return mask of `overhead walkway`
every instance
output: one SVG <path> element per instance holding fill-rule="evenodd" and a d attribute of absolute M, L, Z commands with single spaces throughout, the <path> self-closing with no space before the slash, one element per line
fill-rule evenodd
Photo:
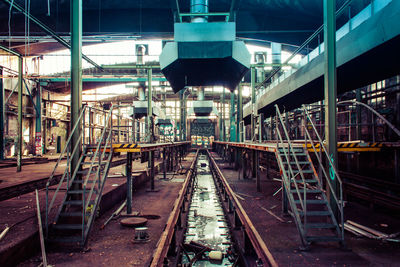
<path fill-rule="evenodd" d="M 400 54 L 400 23 L 398 23 L 400 15 L 400 1 L 388 0 L 375 0 L 363 10 L 344 25 L 336 32 L 337 44 L 337 72 L 338 82 L 337 86 L 338 94 L 346 92 L 398 74 L 400 70 L 400 65 L 398 61 Z M 266 88 L 258 92 L 256 103 L 256 109 L 268 116 L 275 113 L 274 105 L 278 104 L 288 110 L 296 108 L 303 104 L 312 103 L 323 99 L 324 53 L 324 45 L 323 43 L 302 59 L 297 68 L 284 73 Z M 243 118 L 249 123 L 252 108 L 250 103 L 244 107 Z"/>

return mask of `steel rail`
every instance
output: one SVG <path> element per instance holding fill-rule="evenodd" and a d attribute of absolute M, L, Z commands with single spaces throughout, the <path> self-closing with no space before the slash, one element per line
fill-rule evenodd
<path fill-rule="evenodd" d="M 215 161 L 208 150 L 207 150 L 209 157 L 211 163 L 213 167 L 222 183 L 225 188 L 227 194 L 232 201 L 235 208 L 235 212 L 236 212 L 249 238 L 258 257 L 258 258 L 262 260 L 264 264 L 268 264 L 273 267 L 277 267 L 278 265 L 268 248 L 243 208 L 235 194 L 228 183 L 226 179 L 217 165 Z"/>
<path fill-rule="evenodd" d="M 187 190 L 188 186 L 192 180 L 192 176 L 194 173 L 194 168 L 197 161 L 199 150 L 197 150 L 193 161 L 188 172 L 183 185 L 174 204 L 174 207 L 168 219 L 165 229 L 162 234 L 157 244 L 157 247 L 153 255 L 151 262 L 149 266 L 154 267 L 163 266 L 164 261 L 167 256 L 168 251 L 172 241 L 175 231 L 175 225 L 177 224 L 178 220 L 185 197 L 185 191 Z"/>

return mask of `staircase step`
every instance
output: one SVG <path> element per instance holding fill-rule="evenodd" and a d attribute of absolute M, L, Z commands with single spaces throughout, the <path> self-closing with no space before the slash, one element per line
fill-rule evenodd
<path fill-rule="evenodd" d="M 310 164 L 310 162 L 308 161 L 298 161 L 299 165 L 306 164 Z M 295 165 L 297 163 L 294 161 L 292 161 L 289 163 Z M 287 165 L 288 163 L 286 162 L 284 162 L 282 163 Z"/>
<path fill-rule="evenodd" d="M 318 189 L 306 189 L 306 194 L 309 193 L 315 194 L 320 193 L 322 193 L 322 191 Z M 297 193 L 296 189 L 291 189 L 290 192 L 293 193 Z M 303 189 L 299 189 L 299 193 L 302 194 L 303 194 L 304 190 Z"/>
<path fill-rule="evenodd" d="M 278 150 L 281 151 L 288 151 L 289 149 L 293 151 L 293 150 L 297 151 L 295 150 L 299 151 L 303 151 L 305 149 L 302 147 L 298 147 L 299 146 L 295 147 L 289 147 L 291 148 L 287 147 L 279 147 Z"/>
<path fill-rule="evenodd" d="M 82 216 L 82 212 L 61 212 L 60 215 L 60 217 L 80 217 Z"/>
<path fill-rule="evenodd" d="M 314 179 L 305 179 L 304 182 L 308 184 L 317 183 L 318 183 L 318 180 Z M 304 180 L 297 179 L 295 180 L 299 183 L 302 183 L 303 181 Z"/>
<path fill-rule="evenodd" d="M 313 173 L 313 170 L 303 170 L 300 172 L 305 173 Z M 297 170 L 293 170 L 293 173 L 298 173 L 301 171 Z M 288 173 L 290 173 L 290 171 L 288 170 L 285 171 Z"/>
<path fill-rule="evenodd" d="M 330 212 L 328 211 L 307 211 L 307 216 L 329 216 L 330 214 Z M 303 211 L 299 211 L 300 216 L 304 216 L 304 212 Z"/>
<path fill-rule="evenodd" d="M 82 228 L 82 224 L 57 224 L 53 225 L 54 230 L 55 229 L 64 230 L 81 230 Z"/>
<path fill-rule="evenodd" d="M 310 228 L 323 229 L 332 229 L 337 227 L 333 224 L 327 223 L 307 223 L 306 226 L 306 228 Z"/>
<path fill-rule="evenodd" d="M 293 151 L 292 149 L 291 151 L 285 150 L 286 151 L 281 150 L 278 152 L 282 155 L 285 155 L 285 151 L 287 155 L 293 156 L 294 153 L 296 156 L 301 155 L 305 155 L 307 154 L 303 152 L 305 151 L 295 150 Z"/>
<path fill-rule="evenodd" d="M 77 174 L 88 174 L 89 170 L 89 167 L 88 169 L 84 169 L 84 170 L 77 171 Z M 91 171 L 91 173 L 94 173 L 98 170 L 96 168 L 92 168 Z"/>
<path fill-rule="evenodd" d="M 83 190 L 70 190 L 69 189 L 68 194 L 83 194 Z M 97 192 L 97 189 L 92 190 L 97 194 L 98 190 Z M 86 193 L 89 193 L 90 191 L 91 190 L 86 190 Z"/>
<path fill-rule="evenodd" d="M 79 236 L 54 236 L 47 239 L 48 242 L 59 243 L 80 243 L 82 242 L 82 238 Z"/>
<path fill-rule="evenodd" d="M 309 204 L 326 204 L 328 203 L 324 200 L 319 200 L 316 199 L 312 200 L 306 200 L 306 203 Z M 295 200 L 293 201 L 297 204 L 300 204 L 300 200 Z"/>
<path fill-rule="evenodd" d="M 81 162 L 81 165 L 90 165 L 93 163 L 91 162 Z M 99 166 L 98 162 L 94 162 L 93 165 L 93 167 L 95 167 Z M 100 164 L 102 166 L 106 164 L 107 162 L 102 161 Z"/>
<path fill-rule="evenodd" d="M 68 200 L 63 203 L 65 205 L 82 205 L 83 203 L 83 201 L 81 200 Z"/>
<path fill-rule="evenodd" d="M 74 180 L 73 183 L 79 184 L 83 184 L 85 182 L 82 180 Z M 90 183 L 94 183 L 98 181 L 94 180 L 89 180 L 86 182 Z"/>
<path fill-rule="evenodd" d="M 314 241 L 325 242 L 335 241 L 339 241 L 343 240 L 339 237 L 335 236 L 308 236 L 307 235 L 306 240 L 310 242 Z"/>

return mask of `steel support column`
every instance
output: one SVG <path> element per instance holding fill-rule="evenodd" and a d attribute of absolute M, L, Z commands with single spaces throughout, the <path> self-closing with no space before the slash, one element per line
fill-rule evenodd
<path fill-rule="evenodd" d="M 163 179 L 166 180 L 166 173 L 167 167 L 166 164 L 167 166 L 166 154 L 167 156 L 166 149 L 167 148 L 163 148 Z"/>
<path fill-rule="evenodd" d="M 240 123 L 242 120 L 243 107 L 242 90 L 242 86 L 240 83 L 238 86 L 238 96 L 237 113 L 237 124 L 236 135 L 237 133 L 236 140 L 237 142 L 241 142 L 245 140 L 242 140 L 242 136 L 240 134 Z"/>
<path fill-rule="evenodd" d="M 22 157 L 23 139 L 22 135 L 23 129 L 22 131 L 23 125 L 22 126 L 23 116 L 22 112 L 23 100 L 23 59 L 22 57 L 18 57 L 18 108 L 18 122 L 17 143 L 17 172 L 21 172 L 22 161 Z"/>
<path fill-rule="evenodd" d="M 43 151 L 42 150 L 42 144 L 43 140 L 42 135 L 42 115 L 41 117 L 42 109 L 42 89 L 39 83 L 37 84 L 36 97 L 36 104 L 37 110 L 36 108 L 35 127 L 35 154 L 38 155 L 42 155 Z"/>
<path fill-rule="evenodd" d="M 240 83 L 238 86 L 238 93 L 237 112 L 237 118 L 236 137 L 236 142 L 241 142 L 243 141 L 242 138 L 240 131 L 240 123 L 242 120 L 242 114 L 243 110 L 242 101 L 242 86 Z M 244 168 L 243 156 L 243 150 L 239 148 L 237 150 L 236 159 L 237 163 L 238 161 L 238 167 L 239 165 L 242 169 Z M 245 178 L 244 176 L 243 174 L 243 178 Z"/>
<path fill-rule="evenodd" d="M 336 18 L 335 14 L 336 4 L 336 0 L 323 0 L 324 12 L 324 46 L 325 72 L 324 76 L 325 114 L 325 134 L 327 142 L 327 150 L 329 155 L 334 163 L 335 167 L 337 167 L 337 134 L 336 132 L 337 128 L 336 121 L 337 89 L 336 62 Z M 330 204 L 334 214 L 337 214 L 337 207 L 334 198 L 330 195 Z M 338 185 L 335 176 L 331 177 L 334 193 L 336 193 Z"/>
<path fill-rule="evenodd" d="M 154 139 L 153 132 L 152 126 L 153 128 L 152 117 L 153 113 L 152 106 L 152 70 L 150 67 L 147 71 L 148 77 L 148 107 L 147 111 L 148 129 L 148 143 L 154 142 L 153 141 L 153 137 Z"/>
<path fill-rule="evenodd" d="M 252 142 L 255 134 L 255 121 L 254 121 L 257 114 L 256 113 L 256 104 L 255 106 L 256 100 L 256 90 L 255 83 L 256 75 L 256 71 L 255 67 L 251 67 L 251 103 L 252 107 L 251 118 L 251 140 Z M 254 141 L 256 141 L 255 138 Z"/>
<path fill-rule="evenodd" d="M 357 140 L 361 140 L 362 138 L 362 132 L 361 119 L 362 121 L 361 112 L 361 107 L 360 105 L 356 105 L 356 112 L 357 130 Z M 357 89 L 356 90 L 356 101 L 361 102 L 362 100 L 361 93 L 361 89 L 359 88 Z M 348 122 L 351 123 L 351 122 L 352 121 Z"/>
<path fill-rule="evenodd" d="M 127 214 L 131 214 L 132 212 L 132 163 L 133 153 L 131 152 L 127 152 L 126 172 L 127 182 L 127 199 L 126 197 L 127 205 Z"/>
<path fill-rule="evenodd" d="M 234 115 L 235 111 L 235 94 L 236 93 L 232 92 L 230 94 L 230 133 L 229 131 L 230 137 L 230 142 L 235 142 L 236 140 L 236 134 L 235 119 Z"/>
<path fill-rule="evenodd" d="M 219 141 L 222 141 L 223 139 L 223 116 L 222 112 L 223 108 L 223 103 L 222 94 L 220 98 L 220 102 L 219 119 Z"/>
<path fill-rule="evenodd" d="M 222 119 L 223 117 L 222 123 L 223 121 L 222 126 L 222 141 L 226 141 L 226 135 L 225 118 L 225 89 L 223 86 L 222 91 L 223 89 L 222 94 Z"/>
<path fill-rule="evenodd" d="M 255 158 L 256 168 L 256 187 L 258 192 L 261 192 L 261 182 L 260 167 L 260 153 L 262 152 L 256 151 L 255 150 L 255 154 L 256 160 Z"/>
<path fill-rule="evenodd" d="M 266 132 L 265 134 L 264 121 L 264 115 L 265 114 L 261 113 L 259 115 L 259 142 L 263 142 L 263 141 L 265 138 Z"/>
<path fill-rule="evenodd" d="M 182 90 L 179 92 L 180 106 L 180 112 L 179 129 L 179 140 L 182 141 L 183 139 L 183 128 L 184 120 L 183 118 L 184 114 L 183 114 L 184 90 Z"/>
<path fill-rule="evenodd" d="M 82 0 L 71 0 L 71 8 L 70 12 L 71 20 L 71 87 L 71 122 L 70 129 L 73 129 L 75 124 L 79 124 L 72 136 L 71 141 L 71 152 L 76 144 L 78 147 L 77 151 L 71 159 L 71 172 L 72 172 L 79 167 L 79 159 L 82 153 L 81 146 L 81 140 L 80 136 L 82 131 L 81 122 L 79 118 L 82 106 Z"/>
<path fill-rule="evenodd" d="M 5 141 L 4 143 L 5 132 L 4 123 L 5 125 L 4 106 L 4 101 L 5 99 L 3 83 L 3 78 L 0 78 L 0 160 L 3 160 L 5 157 Z M 4 68 L 0 67 L 0 76 L 4 75 L 3 74 L 3 69 Z"/>

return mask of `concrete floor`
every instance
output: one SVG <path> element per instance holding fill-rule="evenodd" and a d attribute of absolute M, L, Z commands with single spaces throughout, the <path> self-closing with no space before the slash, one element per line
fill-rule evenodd
<path fill-rule="evenodd" d="M 149 220 L 147 224 L 149 228 L 150 239 L 149 243 L 133 244 L 134 230 L 130 228 L 125 228 L 119 225 L 120 219 L 111 221 L 104 230 L 100 230 L 101 226 L 121 203 L 115 202 L 116 194 L 108 196 L 111 191 L 126 190 L 126 178 L 108 178 L 104 189 L 102 202 L 113 203 L 112 208 L 105 212 L 95 222 L 90 235 L 87 248 L 83 252 L 75 249 L 65 252 L 48 245 L 48 263 L 59 266 L 144 266 L 149 262 L 176 198 L 186 175 L 166 175 L 172 180 L 160 180 L 163 174 L 159 174 L 156 178 L 155 186 L 158 192 L 146 192 L 147 184 L 140 187 L 134 188 L 133 201 L 133 210 L 146 215 L 158 215 L 161 219 Z M 11 225 L 22 220 L 24 221 L 11 229 L 0 243 L 0 255 L 3 250 L 3 257 L 13 257 L 13 255 L 7 255 L 7 248 L 11 246 L 20 246 L 19 250 L 24 250 L 28 253 L 32 253 L 29 246 L 33 242 L 37 242 L 37 223 L 35 209 L 34 194 L 30 193 L 0 203 L 1 214 L 0 219 L 0 225 Z M 145 172 L 147 164 L 134 161 L 132 166 L 134 180 Z M 19 266 L 38 266 L 41 260 L 40 254 L 36 246 L 35 256 L 19 264 Z M 184 168 L 188 169 L 194 157 L 194 153 L 190 153 L 182 163 Z M 123 166 L 111 168 L 109 173 L 111 177 L 123 171 Z M 44 190 L 40 194 L 40 200 L 42 204 L 42 210 L 44 210 Z M 14 266 L 14 264 L 4 264 L 0 257 L 1 266 Z M 156 161 L 156 169 L 160 167 L 160 161 Z M 61 202 L 61 198 L 56 201 Z"/>
<path fill-rule="evenodd" d="M 299 250 L 300 238 L 292 217 L 288 216 L 282 216 L 281 201 L 281 194 L 273 195 L 281 186 L 280 182 L 265 179 L 267 173 L 262 173 L 261 180 L 262 192 L 256 192 L 255 179 L 238 180 L 238 172 L 234 170 L 226 163 L 221 163 L 217 154 L 212 153 L 225 177 L 235 192 L 241 197 L 240 202 L 250 218 L 277 262 L 281 266 L 400 266 L 400 243 L 392 243 L 362 238 L 358 238 L 351 234 L 346 232 L 345 237 L 348 249 L 342 249 L 338 243 L 322 243 L 312 244 L 309 251 L 303 251 Z M 400 219 L 367 208 L 353 203 L 348 203 L 345 209 L 345 220 L 349 219 L 389 234 L 400 232 Z M 280 178 L 278 173 L 271 171 L 269 174 L 271 178 Z M 267 209 L 284 221 L 283 222 L 267 212 L 263 209 Z M 387 223 L 388 227 L 383 227 L 379 225 Z"/>
<path fill-rule="evenodd" d="M 400 244 L 355 237 L 351 233 L 346 233 L 346 240 L 348 249 L 344 250 L 336 243 L 312 244 L 309 251 L 299 251 L 300 239 L 294 223 L 291 217 L 282 216 L 281 209 L 281 194 L 272 195 L 280 186 L 279 182 L 266 179 L 266 173 L 262 173 L 262 192 L 257 192 L 254 179 L 238 180 L 238 173 L 231 168 L 228 164 L 219 162 L 219 166 L 233 189 L 239 196 L 242 205 L 262 237 L 277 262 L 281 266 L 400 266 Z M 83 251 L 76 250 L 62 251 L 48 246 L 48 263 L 58 266 L 147 266 L 170 213 L 183 181 L 186 175 L 176 175 L 170 180 L 160 180 L 162 173 L 156 177 L 156 188 L 159 192 L 146 192 L 147 184 L 135 189 L 133 196 L 133 210 L 146 215 L 159 215 L 159 219 L 148 220 L 147 226 L 150 237 L 150 241 L 146 243 L 134 243 L 134 230 L 122 227 L 119 223 L 120 219 L 112 220 L 103 231 L 99 229 L 121 202 L 116 203 L 97 220 L 89 237 L 87 249 Z M 0 223 L 1 227 L 23 221 L 12 229 L 0 243 L 0 252 L 8 246 L 13 246 L 25 239 L 33 238 L 37 230 L 37 221 L 35 215 L 34 193 L 30 193 L 9 200 L 0 202 Z M 389 234 L 400 231 L 400 219 L 353 203 L 348 203 L 345 212 L 346 218 Z M 125 178 L 108 178 L 104 194 L 126 183 Z M 41 260 L 40 254 L 36 246 L 36 255 L 19 264 L 19 266 L 38 266 Z M 190 153 L 183 162 L 183 167 L 188 169 L 195 153 Z M 133 170 L 145 170 L 147 163 L 141 163 L 134 161 Z M 109 175 L 114 175 L 121 172 L 123 166 L 111 168 Z M 278 178 L 279 174 L 271 170 L 268 176 Z M 43 190 L 39 196 L 44 209 L 44 193 Z M 269 209 L 275 216 L 268 213 L 263 209 Z M 28 248 L 21 246 L 22 250 L 29 252 Z M 213 153 L 217 161 L 219 157 Z"/>

